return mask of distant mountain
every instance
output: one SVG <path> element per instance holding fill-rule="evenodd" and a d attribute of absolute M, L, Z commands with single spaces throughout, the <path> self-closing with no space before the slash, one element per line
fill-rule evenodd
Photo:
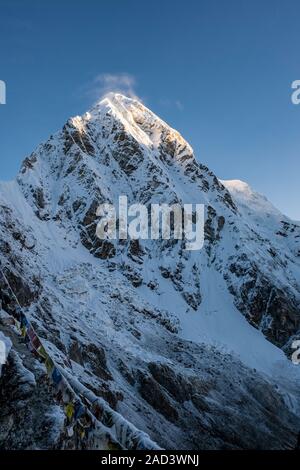
<path fill-rule="evenodd" d="M 61 130 L 42 144 L 25 160 L 15 181 L 0 184 L 0 248 L 2 268 L 49 354 L 82 388 L 104 399 L 110 407 L 163 448 L 205 449 L 294 448 L 300 427 L 299 412 L 300 366 L 293 365 L 290 359 L 292 341 L 300 338 L 300 225 L 284 216 L 262 196 L 241 181 L 220 181 L 208 168 L 197 161 L 189 144 L 175 131 L 138 101 L 111 93 L 83 116 L 70 119 Z M 0 448 L 50 448 L 77 447 L 73 437 L 63 434 L 63 411 L 45 385 L 45 368 L 33 356 L 24 351 L 24 346 L 12 329 L 5 326 L 4 313 L 0 331 L 13 342 L 8 364 L 0 380 Z M 202 203 L 206 206 L 205 245 L 201 251 L 186 251 L 184 240 L 100 240 L 96 237 L 97 207 L 106 201 L 117 205 L 119 195 L 127 195 L 129 204 L 176 203 Z M 0 276 L 1 297 L 4 311 L 14 316 L 16 307 L 6 283 Z"/>

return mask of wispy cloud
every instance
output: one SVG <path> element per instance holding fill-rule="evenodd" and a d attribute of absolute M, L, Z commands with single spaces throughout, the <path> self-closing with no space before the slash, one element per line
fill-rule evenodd
<path fill-rule="evenodd" d="M 134 98 L 138 98 L 138 97 L 135 91 L 136 85 L 137 84 L 136 79 L 133 75 L 126 73 L 102 73 L 97 76 L 88 87 L 88 94 L 92 96 L 94 100 L 98 100 L 102 98 L 106 95 L 111 92 L 121 93 L 127 96 Z"/>
<path fill-rule="evenodd" d="M 181 111 L 185 108 L 184 107 L 181 101 L 179 100 L 175 100 L 175 105 L 177 108 L 178 109 Z"/>
<path fill-rule="evenodd" d="M 184 106 L 182 102 L 178 99 L 174 100 L 170 99 L 162 99 L 158 101 L 160 105 L 166 108 L 175 108 L 179 110 L 179 111 L 183 111 L 184 110 Z"/>

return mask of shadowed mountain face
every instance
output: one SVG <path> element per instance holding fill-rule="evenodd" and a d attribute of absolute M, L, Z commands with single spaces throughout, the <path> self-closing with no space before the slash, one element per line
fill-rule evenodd
<path fill-rule="evenodd" d="M 83 116 L 70 119 L 60 131 L 38 147 L 24 162 L 15 182 L 0 184 L 1 263 L 14 290 L 51 355 L 85 387 L 106 400 L 108 404 L 163 447 L 196 449 L 211 448 L 287 448 L 294 447 L 298 425 L 300 371 L 289 360 L 293 340 L 299 338 L 300 320 L 300 226 L 281 214 L 264 198 L 240 181 L 222 182 L 206 167 L 197 161 L 189 144 L 176 132 L 139 102 L 117 94 L 110 95 Z M 186 251 L 184 240 L 100 240 L 96 237 L 97 207 L 106 202 L 117 205 L 119 195 L 127 195 L 129 204 L 205 204 L 205 244 L 201 251 Z M 52 430 L 47 438 L 34 429 L 30 439 L 24 435 L 26 413 L 30 407 L 31 422 L 37 423 L 40 418 L 36 409 L 39 394 L 46 391 L 35 358 L 27 357 L 22 365 L 22 345 L 13 337 L 13 347 L 10 359 L 1 379 L 1 394 L 9 403 L 0 407 L 0 448 L 62 447 L 61 415 L 48 395 L 43 407 L 48 407 Z M 31 395 L 24 398 L 16 377 L 24 375 L 24 368 L 37 378 L 31 382 Z M 13 315 L 15 306 L 4 280 L 0 280 L 1 294 L 4 309 Z M 25 416 L 18 420 L 16 414 L 21 401 Z M 10 422 L 6 431 L 1 431 L 1 423 Z"/>

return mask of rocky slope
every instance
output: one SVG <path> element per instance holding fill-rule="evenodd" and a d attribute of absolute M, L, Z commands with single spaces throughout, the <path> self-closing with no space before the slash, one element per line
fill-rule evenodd
<path fill-rule="evenodd" d="M 211 448 L 292 448 L 295 444 L 299 423 L 299 394 L 300 374 L 289 358 L 293 339 L 299 338 L 300 320 L 300 226 L 279 213 L 270 203 L 241 182 L 222 182 L 207 168 L 196 160 L 191 147 L 180 135 L 140 103 L 120 95 L 110 95 L 83 116 L 70 119 L 60 131 L 38 147 L 24 162 L 15 182 L 0 184 L 0 251 L 3 270 L 48 351 L 59 365 L 138 428 L 146 432 L 160 447 L 198 449 Z M 13 347 L 1 379 L 1 400 L 7 403 L 0 408 L 0 448 L 62 448 L 61 428 L 63 419 L 60 411 L 43 384 L 42 365 L 23 361 L 24 352 L 13 331 L 5 332 L 6 336 L 12 335 Z M 205 245 L 201 251 L 187 251 L 183 240 L 145 240 L 101 241 L 96 237 L 97 207 L 102 201 L 117 204 L 119 195 L 127 195 L 129 203 L 204 203 L 206 208 Z M 0 282 L 3 310 L 13 315 L 17 306 L 2 276 Z M 20 387 L 25 369 L 30 371 L 30 397 L 24 396 Z M 31 439 L 24 437 L 26 416 L 30 411 L 33 421 Z M 47 395 L 42 413 L 37 411 L 39 396 L 43 393 Z M 48 431 L 47 438 L 41 432 L 41 427 Z M 25 415 L 16 413 L 20 406 Z"/>

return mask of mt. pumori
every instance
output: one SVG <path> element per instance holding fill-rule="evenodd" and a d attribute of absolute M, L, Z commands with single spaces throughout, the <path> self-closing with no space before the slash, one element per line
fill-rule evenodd
<path fill-rule="evenodd" d="M 292 343 L 300 338 L 300 224 L 284 216 L 263 197 L 241 181 L 222 181 L 196 159 L 190 145 L 175 131 L 138 101 L 118 94 L 110 94 L 82 116 L 69 119 L 62 129 L 43 143 L 25 160 L 15 181 L 0 184 L 0 258 L 3 271 L 17 298 L 47 351 L 74 387 L 103 399 L 127 424 L 148 435 L 147 439 L 162 449 L 287 449 L 295 447 L 300 425 L 300 367 L 291 362 Z M 47 379 L 46 368 L 27 349 L 7 319 L 15 314 L 16 302 L 4 279 L 0 274 L 0 295 L 3 308 L 0 321 L 0 333 L 11 346 L 7 364 L 0 373 L 0 449 L 76 448 L 75 435 L 65 433 L 64 409 L 56 400 Z M 99 240 L 96 235 L 98 205 L 107 202 L 117 206 L 119 195 L 126 195 L 130 204 L 205 204 L 205 244 L 201 251 L 184 250 L 184 240 Z M 108 431 L 119 441 L 115 423 Z"/>

